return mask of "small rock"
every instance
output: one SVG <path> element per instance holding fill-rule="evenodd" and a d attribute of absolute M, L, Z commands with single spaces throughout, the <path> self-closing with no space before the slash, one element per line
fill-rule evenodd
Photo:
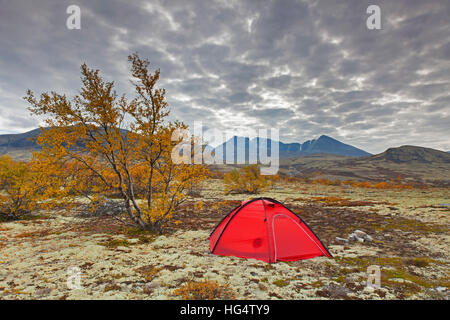
<path fill-rule="evenodd" d="M 132 244 L 136 244 L 140 242 L 140 240 L 138 239 L 128 239 L 127 241 Z"/>
<path fill-rule="evenodd" d="M 127 253 L 131 252 L 131 249 L 127 247 L 123 246 L 119 246 L 115 249 L 118 251 L 126 252 Z"/>
<path fill-rule="evenodd" d="M 440 287 L 436 287 L 435 290 L 442 293 L 447 291 L 447 287 L 443 287 L 439 286 Z"/>
<path fill-rule="evenodd" d="M 252 271 L 251 273 L 250 271 L 250 275 L 255 276 L 257 276 L 257 273 Z"/>
<path fill-rule="evenodd" d="M 36 294 L 41 296 L 50 294 L 50 292 L 54 289 L 52 288 L 43 288 L 38 290 L 37 289 Z"/>
<path fill-rule="evenodd" d="M 368 241 L 369 242 L 373 241 L 373 238 L 369 235 L 363 231 L 359 230 L 355 230 L 354 232 L 349 235 L 349 240 L 354 241 L 356 240 L 360 242 Z"/>
<path fill-rule="evenodd" d="M 151 281 L 153 282 L 146 283 L 145 286 L 150 289 L 155 289 L 159 287 L 160 287 L 160 283 L 157 281 Z"/>
<path fill-rule="evenodd" d="M 337 237 L 334 239 L 338 242 L 347 243 L 349 243 L 349 240 L 343 238 Z"/>

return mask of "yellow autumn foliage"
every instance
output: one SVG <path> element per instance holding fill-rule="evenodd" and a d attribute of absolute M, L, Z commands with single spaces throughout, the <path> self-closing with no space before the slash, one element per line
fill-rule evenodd
<path fill-rule="evenodd" d="M 235 294 L 228 283 L 224 285 L 220 285 L 218 281 L 208 280 L 206 279 L 202 281 L 188 281 L 178 288 L 174 290 L 174 295 L 179 296 L 184 300 L 223 300 L 236 299 Z"/>
<path fill-rule="evenodd" d="M 33 195 L 34 193 L 29 167 L 26 163 L 13 161 L 9 156 L 2 156 L 0 159 L 0 215 L 4 218 L 15 218 L 22 214 L 29 212 L 34 205 Z"/>
<path fill-rule="evenodd" d="M 131 75 L 135 80 L 134 84 L 136 97 L 130 100 L 123 95 L 119 96 L 114 89 L 114 83 L 104 81 L 99 71 L 88 68 L 84 63 L 81 67 L 82 83 L 80 94 L 70 99 L 65 95 L 54 92 L 44 93 L 37 97 L 29 90 L 25 99 L 31 104 L 30 111 L 34 114 L 45 118 L 46 125 L 37 141 L 43 149 L 34 155 L 34 161 L 39 165 L 41 173 L 55 179 L 55 186 L 49 189 L 47 198 L 68 201 L 82 195 L 99 197 L 111 194 L 120 195 L 130 221 L 141 228 L 160 232 L 168 220 L 172 219 L 175 210 L 188 196 L 187 191 L 208 176 L 208 170 L 204 165 L 192 164 L 175 164 L 172 160 L 172 150 L 183 138 L 173 139 L 173 132 L 188 128 L 183 123 L 166 121 L 169 114 L 168 104 L 165 99 L 165 89 L 156 87 L 161 71 L 149 72 L 149 62 L 140 58 L 136 53 L 129 57 Z"/>
<path fill-rule="evenodd" d="M 239 169 L 234 169 L 228 173 L 224 175 L 224 179 L 225 191 L 226 194 L 233 193 L 243 193 L 256 194 L 264 191 L 271 185 L 271 181 L 265 177 L 260 174 L 260 170 L 258 164 L 251 164 L 253 165 L 246 166 Z"/>

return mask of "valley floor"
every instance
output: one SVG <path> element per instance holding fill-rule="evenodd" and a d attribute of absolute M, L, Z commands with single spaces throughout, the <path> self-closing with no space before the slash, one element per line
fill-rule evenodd
<path fill-rule="evenodd" d="M 165 235 L 151 235 L 123 225 L 109 217 L 80 217 L 74 212 L 46 212 L 44 217 L 32 220 L 0 223 L 0 299 L 180 299 L 173 292 L 187 281 L 216 280 L 224 286 L 227 282 L 238 299 L 448 299 L 450 250 L 449 216 L 450 191 L 446 189 L 402 190 L 381 190 L 308 184 L 302 185 L 279 183 L 272 189 L 260 195 L 277 199 L 301 216 L 310 226 L 334 255 L 333 259 L 321 257 L 296 262 L 268 264 L 257 260 L 209 255 L 209 234 L 219 220 L 241 201 L 251 197 L 244 195 L 224 195 L 222 181 L 210 180 L 205 184 L 200 198 L 204 209 L 197 213 L 192 203 L 186 204 L 175 218 L 181 222 Z M 381 289 L 366 288 L 367 268 L 370 264 L 381 267 Z M 374 240 L 367 242 L 339 242 L 335 237 L 344 238 L 357 229 L 368 233 Z M 80 288 L 69 289 L 74 274 L 78 267 L 81 275 Z"/>

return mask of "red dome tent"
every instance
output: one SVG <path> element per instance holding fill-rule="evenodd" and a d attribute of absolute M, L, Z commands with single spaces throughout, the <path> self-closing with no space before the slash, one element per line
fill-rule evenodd
<path fill-rule="evenodd" d="M 302 219 L 278 201 L 270 198 L 256 198 L 242 203 L 225 217 L 217 226 L 210 235 L 210 253 L 225 256 L 235 256 L 243 258 L 250 258 L 262 260 L 269 263 L 279 261 L 292 261 L 322 256 L 333 257 L 326 247 Z"/>

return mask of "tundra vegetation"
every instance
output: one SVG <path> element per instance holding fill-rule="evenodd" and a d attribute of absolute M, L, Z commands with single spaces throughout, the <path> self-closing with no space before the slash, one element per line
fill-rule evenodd
<path fill-rule="evenodd" d="M 31 171 L 29 163 L 15 161 L 8 156 L 2 156 L 0 159 L 0 219 L 4 220 L 8 220 L 21 217 L 29 213 L 32 209 L 36 207 L 38 195 L 38 189 L 33 182 L 35 179 L 36 173 Z"/>
<path fill-rule="evenodd" d="M 180 296 L 184 300 L 204 300 L 227 299 L 235 299 L 235 294 L 228 283 L 221 285 L 218 281 L 214 281 L 205 279 L 201 281 L 193 281 L 189 280 L 174 291 L 174 296 Z"/>
<path fill-rule="evenodd" d="M 249 196 L 245 194 L 224 194 L 224 179 L 220 178 L 203 181 L 198 197 L 180 204 L 162 235 L 137 227 L 129 227 L 108 216 L 81 217 L 75 214 L 75 210 L 45 210 L 52 218 L 0 223 L 0 264 L 3 272 L 0 276 L 0 297 L 6 299 L 89 299 L 93 298 L 140 299 L 390 299 L 448 299 L 448 268 L 449 264 L 448 245 L 448 188 L 368 188 L 361 186 L 323 184 L 305 180 L 281 177 L 277 182 L 271 178 L 271 188 L 258 195 L 279 199 L 307 222 L 332 253 L 335 259 L 322 257 L 291 262 L 268 264 L 258 260 L 210 255 L 208 237 L 211 231 L 224 216 Z M 82 290 L 69 290 L 66 285 L 67 266 L 78 265 L 82 273 Z M 367 288 L 367 268 L 374 265 L 380 266 L 381 285 L 379 289 Z M 360 241 L 350 240 L 350 235 L 359 229 L 371 236 L 371 240 Z M 195 206 L 199 198 L 204 206 Z M 23 273 L 24 267 L 30 272 Z"/>
<path fill-rule="evenodd" d="M 224 174 L 224 185 L 226 194 L 233 193 L 240 193 L 257 194 L 264 191 L 270 186 L 271 182 L 269 179 L 261 175 L 259 166 L 256 164 L 251 164 L 253 165 L 246 166 L 239 169 L 234 169 L 228 173 Z"/>

